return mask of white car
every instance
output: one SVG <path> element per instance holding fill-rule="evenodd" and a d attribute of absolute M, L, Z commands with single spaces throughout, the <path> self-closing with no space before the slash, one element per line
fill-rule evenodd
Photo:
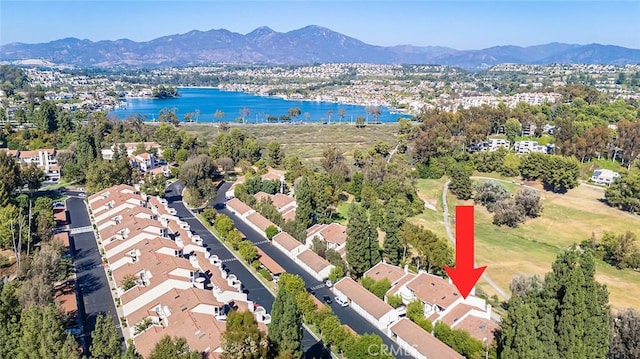
<path fill-rule="evenodd" d="M 336 296 L 333 300 L 341 306 L 344 307 L 350 306 L 349 305 L 348 301 L 344 300 L 340 297 Z"/>
<path fill-rule="evenodd" d="M 333 285 L 332 281 L 330 280 L 326 280 L 325 283 L 326 287 L 331 288 Z"/>

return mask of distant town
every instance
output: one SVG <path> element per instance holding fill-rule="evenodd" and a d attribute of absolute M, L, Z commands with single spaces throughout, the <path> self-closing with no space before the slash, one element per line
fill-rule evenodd
<path fill-rule="evenodd" d="M 56 101 L 59 106 L 74 111 L 109 111 L 125 106 L 127 98 L 152 97 L 154 87 L 161 84 L 176 86 L 208 86 L 230 91 L 237 91 L 266 96 L 277 96 L 287 99 L 320 101 L 367 106 L 383 106 L 397 112 L 416 115 L 424 110 L 435 109 L 453 111 L 486 105 L 493 107 L 503 104 L 511 108 L 521 103 L 533 105 L 552 104 L 561 99 L 557 89 L 568 84 L 583 84 L 593 86 L 611 99 L 640 99 L 640 65 L 530 65 L 512 64 L 498 65 L 482 72 L 471 72 L 446 66 L 349 64 L 322 64 L 306 66 L 220 66 L 175 68 L 142 71 L 110 69 L 86 70 L 69 67 L 55 67 L 28 66 L 24 68 L 31 89 L 39 92 L 44 99 Z M 15 110 L 29 103 L 26 89 L 19 90 L 3 89 L 0 93 L 0 102 L 11 120 Z"/>

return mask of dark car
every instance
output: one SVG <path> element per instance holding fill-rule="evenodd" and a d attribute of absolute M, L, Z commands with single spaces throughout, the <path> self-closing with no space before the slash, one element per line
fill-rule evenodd
<path fill-rule="evenodd" d="M 315 290 L 311 289 L 313 288 L 307 287 L 306 290 L 307 292 L 313 295 L 315 295 Z"/>
<path fill-rule="evenodd" d="M 330 296 L 326 295 L 324 296 L 323 297 L 323 301 L 328 304 L 332 304 L 332 300 Z"/>

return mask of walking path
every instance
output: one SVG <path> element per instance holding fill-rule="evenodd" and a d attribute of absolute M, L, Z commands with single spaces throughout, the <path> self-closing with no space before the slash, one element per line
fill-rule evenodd
<path fill-rule="evenodd" d="M 442 199 L 443 207 L 443 217 L 446 231 L 449 238 L 455 245 L 455 237 L 451 229 L 449 217 L 449 210 L 447 200 L 447 196 L 448 188 L 450 181 L 448 180 L 443 187 Z M 510 295 L 507 293 L 494 282 L 490 278 L 485 272 L 482 276 L 482 279 L 486 281 L 500 296 L 507 300 L 510 298 Z"/>

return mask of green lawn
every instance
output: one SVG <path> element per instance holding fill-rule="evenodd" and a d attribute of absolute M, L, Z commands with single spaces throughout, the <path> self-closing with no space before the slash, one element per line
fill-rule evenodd
<path fill-rule="evenodd" d="M 519 274 L 536 274 L 543 275 L 551 269 L 551 265 L 557 254 L 574 243 L 578 243 L 590 237 L 593 231 L 598 236 L 607 230 L 619 233 L 628 230 L 640 233 L 640 217 L 630 215 L 607 206 L 599 201 L 602 196 L 603 190 L 582 186 L 562 195 L 542 191 L 544 210 L 541 218 L 531 219 L 517 228 L 499 227 L 492 224 L 492 214 L 477 205 L 475 219 L 476 257 L 478 265 L 488 265 L 487 273 L 502 289 L 507 290 L 512 276 Z M 601 261 L 597 266 L 597 279 L 608 286 L 611 296 L 612 305 L 619 308 L 631 306 L 640 308 L 640 273 L 629 270 L 618 270 Z M 411 218 L 412 223 L 420 224 L 446 238 L 440 204 L 437 212 L 428 210 L 418 216 Z M 418 188 L 421 197 L 441 197 L 442 186 L 437 189 L 437 185 L 445 180 L 425 180 L 419 179 Z M 455 204 L 471 204 L 471 201 L 459 202 L 450 193 L 447 197 L 451 214 L 455 209 Z M 481 281 L 478 285 L 490 295 L 495 293 L 490 287 Z M 517 190 L 518 186 L 507 182 L 506 187 L 513 191 Z"/>

